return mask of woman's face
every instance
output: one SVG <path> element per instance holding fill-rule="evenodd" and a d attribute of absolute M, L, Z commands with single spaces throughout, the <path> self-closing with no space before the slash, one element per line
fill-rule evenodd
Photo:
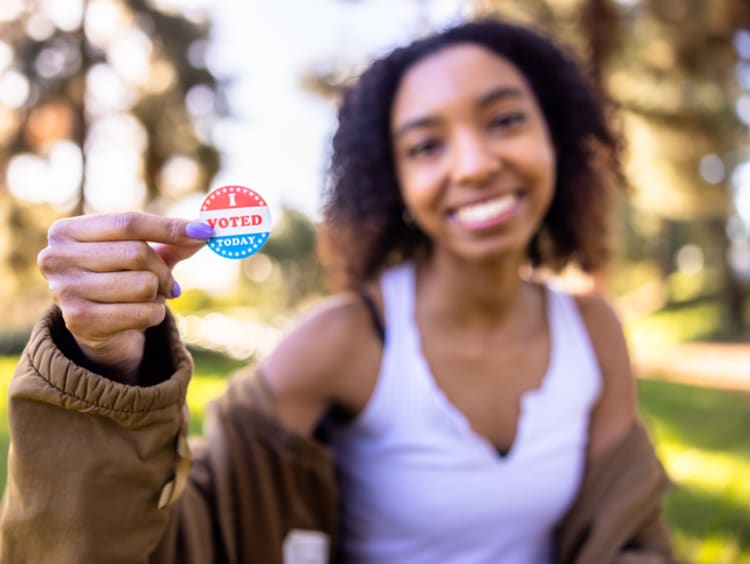
<path fill-rule="evenodd" d="M 482 47 L 467 43 L 444 48 L 418 62 L 405 73 L 394 98 L 390 125 L 397 176 L 405 204 L 416 222 L 431 240 L 436 253 L 446 251 L 470 260 L 487 260 L 513 253 L 524 253 L 551 202 L 555 180 L 555 154 L 544 117 L 525 78 L 511 63 Z"/>

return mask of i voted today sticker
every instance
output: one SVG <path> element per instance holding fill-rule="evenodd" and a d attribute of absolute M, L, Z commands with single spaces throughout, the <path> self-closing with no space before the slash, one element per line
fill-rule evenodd
<path fill-rule="evenodd" d="M 199 216 L 200 220 L 210 225 L 214 230 L 214 235 L 208 242 L 208 246 L 216 253 L 224 258 L 241 259 L 253 255 L 265 244 L 269 236 L 271 225 L 270 213 L 266 202 L 252 189 L 242 186 L 224 186 L 209 193 L 203 202 Z"/>

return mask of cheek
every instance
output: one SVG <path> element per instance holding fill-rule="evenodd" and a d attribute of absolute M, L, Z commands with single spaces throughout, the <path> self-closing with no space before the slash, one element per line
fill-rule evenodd
<path fill-rule="evenodd" d="M 540 185 L 545 188 L 550 188 L 554 186 L 556 173 L 556 154 L 551 144 L 543 140 L 537 138 L 534 140 L 530 139 L 522 145 L 517 146 L 515 154 L 516 158 L 515 162 L 522 166 L 526 173 L 531 178 L 535 178 Z"/>
<path fill-rule="evenodd" d="M 398 179 L 401 190 L 402 197 L 407 206 L 415 211 L 418 208 L 423 208 L 430 205 L 439 195 L 440 180 L 441 176 L 439 172 L 435 167 L 417 166 L 403 167 L 398 171 Z"/>

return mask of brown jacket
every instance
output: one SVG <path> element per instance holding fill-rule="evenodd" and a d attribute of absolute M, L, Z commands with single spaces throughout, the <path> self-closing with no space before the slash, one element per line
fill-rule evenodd
<path fill-rule="evenodd" d="M 188 448 L 185 397 L 192 366 L 170 316 L 159 328 L 150 330 L 142 376 L 148 387 L 132 387 L 113 382 L 83 367 L 57 308 L 51 308 L 37 325 L 23 354 L 10 387 L 9 413 L 11 432 L 8 481 L 1 508 L 0 554 L 5 564 L 233 563 L 237 564 L 294 562 L 294 547 L 284 542 L 298 531 L 322 531 L 324 560 L 334 560 L 338 538 L 337 490 L 330 452 L 320 443 L 292 434 L 280 425 L 259 381 L 250 374 L 233 378 L 226 393 L 211 405 L 207 414 L 205 440 Z M 559 530 L 557 561 L 567 563 L 670 562 L 670 545 L 660 514 L 660 501 L 669 483 L 642 426 L 636 425 L 620 444 L 589 467 L 579 496 Z"/>

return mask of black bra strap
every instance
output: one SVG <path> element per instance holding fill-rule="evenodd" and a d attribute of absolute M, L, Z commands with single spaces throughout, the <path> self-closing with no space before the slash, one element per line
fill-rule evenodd
<path fill-rule="evenodd" d="M 358 293 L 360 297 L 367 309 L 371 319 L 372 325 L 382 344 L 385 342 L 385 330 L 382 319 L 380 317 L 376 306 L 370 294 L 366 290 L 362 290 Z"/>

